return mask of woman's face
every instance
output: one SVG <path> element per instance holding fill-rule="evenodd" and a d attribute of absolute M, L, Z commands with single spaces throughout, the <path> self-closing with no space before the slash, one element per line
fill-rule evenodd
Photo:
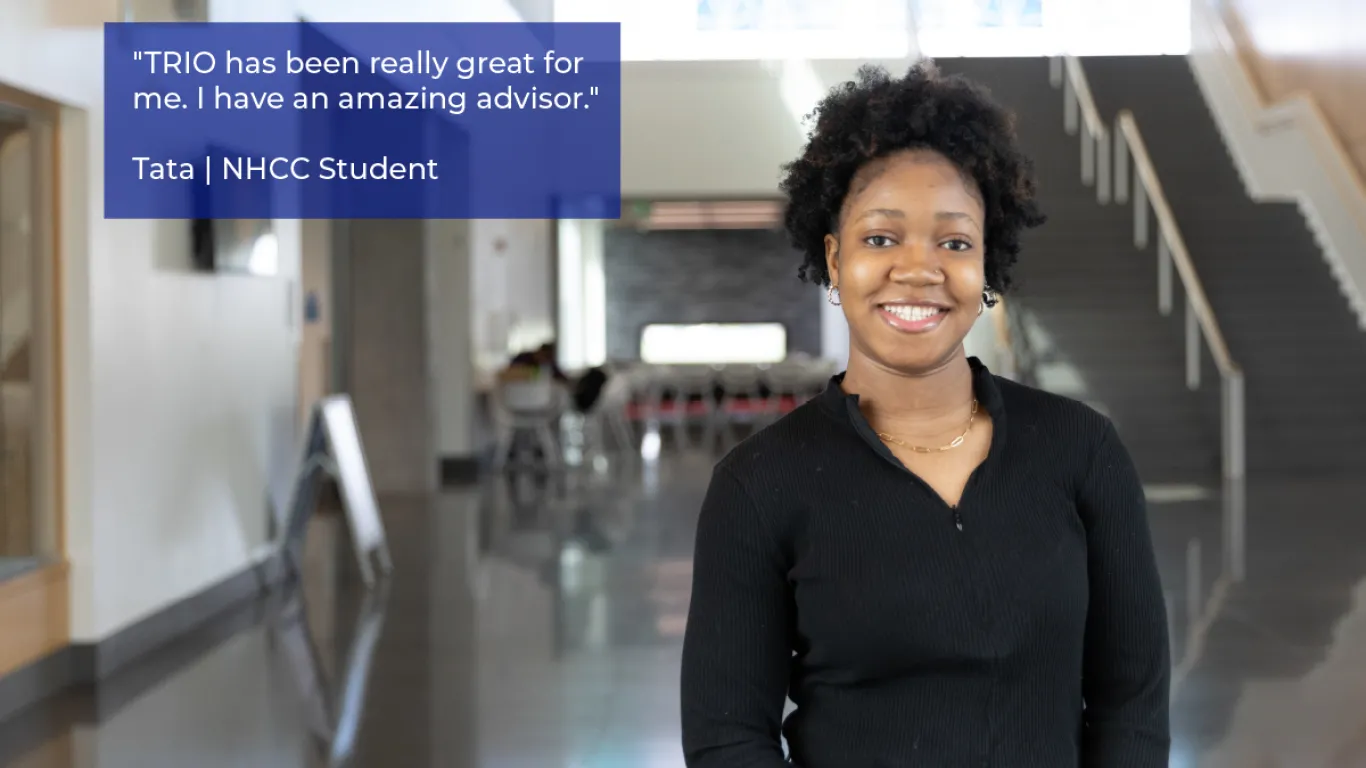
<path fill-rule="evenodd" d="M 943 156 L 928 150 L 905 151 L 870 163 L 855 176 L 845 202 L 838 233 L 826 236 L 827 264 L 851 331 L 851 351 L 887 368 L 908 373 L 921 373 L 936 369 L 957 355 L 980 310 L 984 285 L 984 207 L 974 182 Z"/>

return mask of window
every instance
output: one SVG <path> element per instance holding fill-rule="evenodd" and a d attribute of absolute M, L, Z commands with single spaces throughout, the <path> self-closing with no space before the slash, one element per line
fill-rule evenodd
<path fill-rule="evenodd" d="M 1190 0 L 913 0 L 919 50 L 929 57 L 1047 56 L 1063 53 L 1092 56 L 1115 55 L 1185 55 L 1190 49 Z"/>
<path fill-rule="evenodd" d="M 621 22 L 623 61 L 674 60 L 780 60 L 796 57 L 811 59 L 898 58 L 909 55 L 911 39 L 906 0 L 647 0 L 555 0 L 555 21 Z"/>
<path fill-rule="evenodd" d="M 787 358 L 787 341 L 785 327 L 779 323 L 755 323 L 751 324 L 702 324 L 688 325 L 656 324 L 647 326 L 641 334 L 640 357 L 643 362 L 654 364 L 762 364 L 779 362 Z"/>
<path fill-rule="evenodd" d="M 49 494 L 51 438 L 55 430 L 50 418 L 53 392 L 48 339 L 50 328 L 45 315 L 53 306 L 46 286 L 51 285 L 51 185 L 55 176 L 52 123 L 35 112 L 7 105 L 0 89 L 0 579 L 28 570 L 57 554 L 57 522 Z"/>
<path fill-rule="evenodd" d="M 1190 46 L 1190 0 L 648 0 L 554 0 L 556 21 L 609 21 L 622 23 L 622 59 L 626 61 L 673 60 L 899 59 L 918 53 L 934 57 L 984 56 L 1117 55 L 1187 54 Z"/>

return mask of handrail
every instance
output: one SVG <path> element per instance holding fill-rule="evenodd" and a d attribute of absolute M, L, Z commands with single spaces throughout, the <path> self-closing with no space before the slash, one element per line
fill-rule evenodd
<path fill-rule="evenodd" d="M 1084 183 L 1096 185 L 1098 201 L 1103 204 L 1110 203 L 1111 183 L 1110 164 L 1097 161 L 1109 157 L 1110 133 L 1100 115 L 1080 60 L 1073 56 L 1066 56 L 1061 58 L 1061 66 L 1055 63 L 1053 76 L 1056 84 L 1059 79 L 1064 90 L 1064 127 L 1069 134 L 1074 135 L 1083 127 L 1081 146 L 1081 170 Z"/>
<path fill-rule="evenodd" d="M 1187 296 L 1215 362 L 1222 373 L 1227 376 L 1239 375 L 1240 369 L 1233 360 L 1199 278 L 1133 114 L 1128 110 L 1122 110 L 1117 118 L 1117 124 L 1132 157 L 1135 169 L 1144 187 L 1171 259 L 1180 277 Z M 1116 160 L 1121 161 L 1122 154 Z"/>
<path fill-rule="evenodd" d="M 1173 266 L 1184 288 L 1186 301 L 1186 376 L 1189 389 L 1198 389 L 1201 379 L 1200 339 L 1204 338 L 1220 374 L 1223 386 L 1222 398 L 1223 466 L 1225 478 L 1239 479 L 1245 476 L 1245 406 L 1243 373 L 1230 353 L 1136 121 L 1131 111 L 1123 109 L 1116 118 L 1113 159 L 1108 150 L 1110 135 L 1101 121 L 1080 60 L 1074 56 L 1065 56 L 1065 121 L 1075 126 L 1077 113 L 1085 117 L 1086 130 L 1082 137 L 1082 181 L 1096 184 L 1100 203 L 1110 202 L 1110 169 L 1113 173 L 1115 201 L 1127 203 L 1129 194 L 1129 157 L 1136 172 L 1133 184 L 1135 245 L 1143 249 L 1148 243 L 1148 209 L 1151 205 L 1158 225 L 1159 312 L 1165 316 L 1171 313 Z M 1095 153 L 1100 146 L 1098 174 Z"/>
<path fill-rule="evenodd" d="M 1096 105 L 1087 79 L 1079 59 L 1074 56 L 1068 56 L 1063 59 L 1068 79 L 1075 92 L 1080 108 L 1081 114 L 1085 121 L 1087 127 L 1093 136 L 1098 138 L 1107 134 L 1107 129 Z"/>

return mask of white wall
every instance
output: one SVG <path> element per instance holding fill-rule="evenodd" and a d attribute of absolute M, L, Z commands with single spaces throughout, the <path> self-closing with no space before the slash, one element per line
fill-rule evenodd
<path fill-rule="evenodd" d="M 622 187 L 625 196 L 770 196 L 775 194 L 782 164 L 795 158 L 802 144 L 802 134 L 782 102 L 777 79 L 758 62 L 633 62 L 622 65 Z"/>
<path fill-rule="evenodd" d="M 622 66 L 622 183 L 624 196 L 652 197 L 691 196 L 775 196 L 782 165 L 796 159 L 805 142 L 805 132 L 799 121 L 831 87 L 852 77 L 862 62 L 840 60 L 770 67 L 755 61 L 628 62 Z M 909 61 L 881 61 L 894 73 Z"/>
<path fill-rule="evenodd" d="M 97 27 L 57 30 L 48 26 L 44 1 L 0 0 L 0 81 L 52 98 L 68 107 L 62 131 L 62 275 L 66 532 L 72 577 L 72 629 L 75 642 L 100 639 L 251 564 L 267 539 L 267 492 L 283 492 L 295 446 L 296 378 L 298 373 L 300 228 L 298 222 L 279 222 L 281 274 L 278 278 L 210 277 L 168 268 L 188 246 L 183 222 L 105 221 L 102 214 L 102 31 Z M 302 13 L 316 20 L 511 21 L 517 17 L 503 0 L 462 3 L 428 0 L 214 0 L 215 20 L 290 21 Z"/>
<path fill-rule="evenodd" d="M 471 302 L 475 358 L 481 373 L 487 375 L 506 364 L 510 351 L 531 348 L 551 339 L 555 334 L 553 311 L 554 266 L 552 257 L 553 239 L 552 222 L 542 219 L 521 220 L 474 220 L 470 225 L 471 269 L 474 290 Z"/>

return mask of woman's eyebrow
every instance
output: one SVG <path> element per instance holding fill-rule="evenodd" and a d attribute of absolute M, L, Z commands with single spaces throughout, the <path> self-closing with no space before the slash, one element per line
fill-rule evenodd
<path fill-rule="evenodd" d="M 859 215 L 859 219 L 880 215 L 892 218 L 905 219 L 905 212 L 899 209 L 880 208 L 876 208 L 865 211 Z"/>

